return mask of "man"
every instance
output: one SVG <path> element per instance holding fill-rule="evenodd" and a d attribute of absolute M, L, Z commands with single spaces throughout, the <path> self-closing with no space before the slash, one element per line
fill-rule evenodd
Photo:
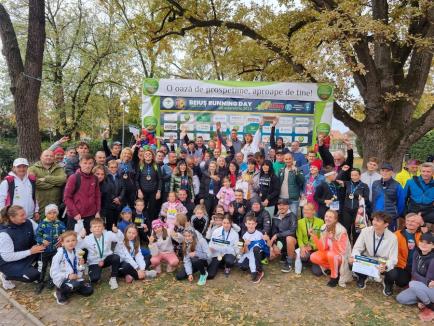
<path fill-rule="evenodd" d="M 68 220 L 67 225 L 67 230 L 73 230 L 75 225 L 79 220 L 83 220 L 83 224 L 88 234 L 90 231 L 90 220 L 96 217 L 100 217 L 101 196 L 98 182 L 96 178 L 92 173 L 92 170 L 94 166 L 94 160 L 87 152 L 80 156 L 79 166 L 79 170 L 68 178 L 65 188 L 64 195 L 64 200 L 66 207 Z"/>
<path fill-rule="evenodd" d="M 34 175 L 36 178 L 36 198 L 38 202 L 40 215 L 45 211 L 45 207 L 49 204 L 56 204 L 58 207 L 62 202 L 62 193 L 66 180 L 66 175 L 63 168 L 58 165 L 54 160 L 54 156 L 52 150 L 44 150 L 40 157 L 40 161 L 35 163 L 32 167 L 29 168 L 29 173 Z"/>
<path fill-rule="evenodd" d="M 302 173 L 294 165 L 294 161 L 291 153 L 287 153 L 284 157 L 285 168 L 283 168 L 280 170 L 278 175 L 280 187 L 280 194 L 278 198 L 287 199 L 290 204 L 290 211 L 294 213 L 297 217 L 298 214 L 299 202 L 302 190 L 304 189 L 305 179 Z"/>
<path fill-rule="evenodd" d="M 104 151 L 98 151 L 95 153 L 95 157 L 94 157 L 96 165 L 100 165 L 104 166 L 106 163 L 110 162 L 106 160 L 106 155 Z"/>
<path fill-rule="evenodd" d="M 201 158 L 201 152 L 196 149 L 196 146 L 194 141 L 190 140 L 187 145 L 187 153 L 188 157 L 192 157 L 193 159 L 197 158 Z"/>
<path fill-rule="evenodd" d="M 318 139 L 318 145 L 319 153 L 323 162 L 323 167 L 329 166 L 333 167 L 337 173 L 337 180 L 348 181 L 350 180 L 350 172 L 353 167 L 354 156 L 352 146 L 348 139 L 343 140 L 347 150 L 347 159 L 342 151 L 337 151 L 331 154 L 329 150 L 324 144 L 324 136 L 319 134 Z M 344 166 L 348 166 L 348 169 L 343 169 Z"/>
<path fill-rule="evenodd" d="M 271 240 L 271 244 L 281 248 L 281 260 L 285 262 L 281 270 L 281 271 L 287 273 L 292 271 L 292 265 L 295 258 L 295 247 L 297 242 L 296 237 L 297 221 L 297 217 L 290 209 L 290 204 L 288 199 L 281 199 L 278 200 L 278 214 L 272 219 Z"/>
<path fill-rule="evenodd" d="M 259 197 L 253 197 L 250 201 L 251 209 L 248 213 L 254 214 L 252 215 L 256 217 L 257 225 L 257 230 L 266 235 L 270 236 L 271 230 L 271 218 L 269 212 L 265 210 L 261 203 L 261 201 Z M 243 224 L 242 230 L 242 234 L 246 231 L 245 226 L 246 221 L 244 221 Z"/>
<path fill-rule="evenodd" d="M 282 150 L 281 149 L 277 149 L 276 152 L 276 160 L 273 164 L 273 168 L 275 175 L 278 175 L 280 170 L 285 167 L 284 156 L 284 154 Z"/>
<path fill-rule="evenodd" d="M 65 171 L 68 177 L 75 173 L 79 167 L 79 162 L 82 155 L 90 153 L 89 152 L 89 146 L 86 142 L 82 141 L 81 141 L 76 144 L 75 149 L 77 153 L 77 156 L 71 157 L 72 158 L 66 160 Z"/>
<path fill-rule="evenodd" d="M 405 187 L 407 181 L 411 179 L 414 176 L 418 176 L 420 175 L 419 168 L 420 162 L 417 160 L 412 159 L 408 160 L 405 167 L 395 176 L 395 180 L 400 183 L 403 188 Z"/>
<path fill-rule="evenodd" d="M 232 129 L 230 134 L 230 138 L 231 144 L 234 148 L 234 150 L 235 154 L 240 152 L 242 147 L 242 143 L 239 139 L 238 137 L 237 130 L 236 129 Z M 217 135 L 223 146 L 227 147 L 227 151 L 229 151 L 229 146 L 227 146 L 225 137 L 222 136 L 221 129 L 221 123 L 217 121 L 216 127 Z"/>
<path fill-rule="evenodd" d="M 247 169 L 247 162 L 244 162 L 244 154 L 241 152 L 239 152 L 235 154 L 235 160 L 239 167 L 239 171 L 242 173 L 244 173 Z"/>
<path fill-rule="evenodd" d="M 28 219 L 34 218 L 35 222 L 39 220 L 39 210 L 38 203 L 36 199 L 36 179 L 33 175 L 29 175 L 28 170 L 29 164 L 26 158 L 18 158 L 14 160 L 12 170 L 0 184 L 0 209 L 6 206 L 13 205 L 20 205 L 25 211 Z"/>
<path fill-rule="evenodd" d="M 107 140 L 109 137 L 109 129 L 107 128 L 103 133 L 103 147 L 106 158 L 106 162 L 110 161 L 111 160 L 116 160 L 120 158 L 120 154 L 122 149 L 122 144 L 118 141 L 113 141 L 109 149 Z"/>
<path fill-rule="evenodd" d="M 229 208 L 229 212 L 232 217 L 233 222 L 241 228 L 245 226 L 242 225 L 246 214 L 250 209 L 250 203 L 245 198 L 244 200 L 244 195 L 243 190 L 239 189 L 235 189 L 235 200 L 230 203 Z"/>
<path fill-rule="evenodd" d="M 275 137 L 275 132 L 276 126 L 278 122 L 278 118 L 276 117 L 273 121 L 271 125 L 270 142 L 270 147 L 273 149 L 282 151 L 282 153 L 287 153 L 289 149 L 285 148 L 285 144 L 282 137 Z"/>
<path fill-rule="evenodd" d="M 188 198 L 188 195 L 187 190 L 183 189 L 180 189 L 178 192 L 178 199 L 187 210 L 187 217 L 190 222 L 191 217 L 192 217 L 195 206 L 192 200 Z"/>
<path fill-rule="evenodd" d="M 390 297 L 393 293 L 393 286 L 397 271 L 396 272 L 395 266 L 398 261 L 398 242 L 396 237 L 392 232 L 387 229 L 392 220 L 390 216 L 384 212 L 377 211 L 372 216 L 372 226 L 363 228 L 353 248 L 350 260 L 350 264 L 354 263 L 355 256 L 365 256 L 377 260 L 379 263 L 379 273 L 384 274 L 383 289 L 383 294 Z M 360 290 L 366 288 L 366 281 L 368 276 L 360 273 L 356 273 L 358 277 L 357 286 Z M 380 282 L 381 278 L 376 280 Z"/>
<path fill-rule="evenodd" d="M 299 141 L 295 141 L 291 143 L 291 147 L 290 152 L 292 155 L 296 163 L 296 167 L 299 168 L 307 163 L 307 161 L 304 154 L 300 151 L 300 143 Z"/>
<path fill-rule="evenodd" d="M 367 170 L 361 174 L 361 181 L 366 184 L 368 185 L 370 191 L 369 198 L 370 202 L 372 202 L 372 188 L 374 181 L 380 180 L 382 175 L 378 173 L 378 159 L 375 157 L 371 157 L 368 159 L 367 166 Z"/>
<path fill-rule="evenodd" d="M 397 219 L 402 216 L 404 211 L 405 197 L 404 190 L 398 182 L 392 178 L 393 172 L 393 166 L 389 163 L 383 163 L 380 170 L 382 178 L 374 182 L 372 188 L 372 212 L 383 211 L 390 215 L 392 220 L 389 224 L 389 228 L 391 231 L 395 231 L 397 227 Z"/>
<path fill-rule="evenodd" d="M 317 154 L 315 151 L 311 150 L 310 150 L 307 155 L 307 163 L 302 165 L 300 168 L 300 169 L 305 177 L 309 174 L 310 174 L 310 164 L 317 160 Z"/>

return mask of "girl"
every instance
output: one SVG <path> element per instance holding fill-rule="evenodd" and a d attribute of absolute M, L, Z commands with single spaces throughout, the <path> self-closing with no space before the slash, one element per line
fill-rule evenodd
<path fill-rule="evenodd" d="M 200 167 L 202 173 L 205 172 L 206 172 L 206 168 L 209 164 L 211 159 L 211 153 L 207 151 L 205 151 L 203 155 L 203 159 L 202 162 L 199 163 L 199 167 Z"/>
<path fill-rule="evenodd" d="M 168 195 L 168 201 L 164 203 L 163 204 L 160 212 L 160 216 L 163 217 L 164 220 L 170 230 L 173 230 L 175 226 L 176 215 L 180 213 L 187 214 L 187 210 L 177 198 L 175 192 L 171 191 Z"/>
<path fill-rule="evenodd" d="M 83 278 L 84 262 L 83 256 L 79 256 L 76 251 L 77 239 L 77 234 L 72 231 L 67 231 L 60 236 L 62 246 L 58 250 L 52 261 L 50 271 L 50 275 L 56 288 L 54 295 L 58 304 L 63 305 L 67 303 L 68 298 L 72 293 L 76 292 L 84 296 L 89 296 L 93 293 L 93 289 L 91 285 L 84 282 Z"/>
<path fill-rule="evenodd" d="M 217 200 L 216 196 L 220 189 L 221 185 L 221 181 L 218 176 L 217 165 L 215 161 L 211 161 L 208 167 L 208 171 L 203 172 L 201 179 L 201 182 L 199 196 L 201 204 L 204 204 L 207 212 L 210 217 L 214 208 L 216 204 Z"/>
<path fill-rule="evenodd" d="M 267 159 L 262 166 L 260 171 L 259 180 L 259 194 L 262 205 L 268 212 L 270 216 L 274 216 L 275 206 L 277 202 L 280 192 L 279 181 L 277 177 L 274 173 L 272 162 Z"/>
<path fill-rule="evenodd" d="M 330 279 L 327 285 L 331 287 L 336 287 L 338 284 L 344 287 L 346 282 L 353 279 L 348 267 L 348 261 L 351 254 L 351 247 L 346 230 L 338 221 L 338 213 L 333 210 L 328 210 L 324 217 L 325 224 L 321 227 L 319 239 L 315 232 L 311 228 L 308 232 L 318 249 L 319 250 L 311 254 L 310 259 L 313 264 L 319 265 L 323 269 L 331 270 Z"/>
<path fill-rule="evenodd" d="M 222 221 L 222 225 L 213 231 L 209 245 L 212 260 L 208 268 L 208 275 L 209 279 L 213 279 L 217 274 L 219 267 L 224 267 L 224 274 L 227 278 L 229 274 L 236 261 L 236 257 L 239 251 L 238 245 L 239 239 L 238 232 L 232 229 L 232 221 L 229 215 L 226 215 Z"/>
<path fill-rule="evenodd" d="M 229 171 L 227 165 L 225 158 L 221 156 L 220 156 L 216 159 L 218 171 L 218 175 L 221 181 L 223 178 L 227 176 Z"/>
<path fill-rule="evenodd" d="M 125 189 L 125 196 L 122 205 L 128 205 L 133 208 L 137 193 L 136 172 L 132 162 L 133 152 L 131 148 L 125 147 L 122 151 L 120 155 L 120 160 L 118 169 L 118 173 L 120 177 L 121 177 L 123 181 L 123 185 Z"/>
<path fill-rule="evenodd" d="M 248 160 L 248 166 L 246 171 L 242 174 L 241 179 L 237 182 L 236 189 L 243 189 L 244 199 L 249 200 L 253 197 L 258 195 L 257 191 L 259 190 L 259 173 L 256 169 L 256 161 L 253 157 Z"/>
<path fill-rule="evenodd" d="M 229 168 L 228 175 L 227 175 L 230 181 L 230 184 L 231 188 L 235 189 L 236 183 L 239 177 L 239 168 L 238 164 L 234 161 L 233 161 L 229 163 Z"/>
<path fill-rule="evenodd" d="M 180 160 L 177 165 L 172 174 L 170 185 L 170 191 L 173 192 L 178 193 L 179 190 L 182 189 L 186 190 L 189 198 L 194 202 L 194 195 L 193 176 L 193 172 L 187 165 L 186 161 Z"/>
<path fill-rule="evenodd" d="M 221 188 L 216 196 L 218 200 L 218 204 L 223 206 L 224 210 L 224 212 L 228 212 L 229 204 L 233 201 L 235 200 L 235 196 L 234 191 L 230 186 L 230 182 L 229 178 L 225 177 L 222 182 L 223 187 L 221 187 Z"/>
<path fill-rule="evenodd" d="M 115 251 L 116 254 L 119 255 L 121 263 L 119 269 L 119 276 L 124 276 L 126 283 L 131 283 L 135 280 L 149 278 L 153 278 L 156 276 L 156 272 L 152 270 L 150 271 L 146 271 L 146 263 L 140 249 L 140 243 L 138 231 L 134 224 L 131 224 L 126 227 L 124 234 L 124 241 L 116 246 Z"/>
<path fill-rule="evenodd" d="M 161 272 L 161 262 L 163 261 L 168 264 L 167 269 L 167 273 L 173 272 L 176 268 L 179 262 L 173 248 L 172 239 L 169 235 L 167 229 L 168 225 L 161 220 L 157 219 L 152 222 L 152 226 L 153 232 L 149 239 L 149 247 L 151 251 L 152 258 L 151 259 L 151 265 L 156 271 L 159 275 Z"/>
<path fill-rule="evenodd" d="M 191 219 L 191 223 L 194 229 L 200 233 L 202 235 L 204 235 L 207 227 L 209 218 L 208 217 L 205 207 L 202 205 L 197 205 L 194 210 L 194 213 Z"/>
<path fill-rule="evenodd" d="M 314 197 L 316 189 L 321 182 L 325 181 L 325 177 L 318 172 L 321 170 L 322 164 L 322 160 L 315 160 L 310 164 L 309 173 L 306 177 L 306 181 L 305 188 L 303 192 L 303 197 L 306 203 L 312 203 L 314 206 L 317 212 L 319 207 Z"/>
<path fill-rule="evenodd" d="M 215 208 L 214 213 L 214 214 L 218 214 L 225 215 L 224 207 L 223 206 L 218 204 Z"/>
<path fill-rule="evenodd" d="M 176 275 L 176 280 L 182 280 L 187 278 L 191 283 L 193 280 L 193 273 L 199 270 L 200 276 L 197 284 L 201 286 L 205 285 L 208 274 L 206 270 L 207 263 L 208 257 L 208 244 L 204 238 L 198 238 L 195 230 L 191 228 L 186 228 L 183 233 L 184 240 L 182 246 L 183 253 L 184 257 L 184 266 Z"/>

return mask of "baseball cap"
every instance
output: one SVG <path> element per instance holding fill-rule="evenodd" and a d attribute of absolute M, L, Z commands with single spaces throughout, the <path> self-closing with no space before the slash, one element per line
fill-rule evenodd
<path fill-rule="evenodd" d="M 13 167 L 18 167 L 16 166 L 22 165 L 29 166 L 28 160 L 24 158 L 19 158 L 15 159 L 13 163 Z"/>
<path fill-rule="evenodd" d="M 277 203 L 279 205 L 289 205 L 290 203 L 289 204 L 289 199 L 280 198 Z"/>
<path fill-rule="evenodd" d="M 392 164 L 386 162 L 381 165 L 381 169 L 384 169 L 388 170 L 393 171 L 393 168 Z"/>
<path fill-rule="evenodd" d="M 185 148 L 181 148 L 180 153 L 183 154 L 187 154 L 188 152 Z"/>
<path fill-rule="evenodd" d="M 132 210 L 131 209 L 128 205 L 126 206 L 122 209 L 121 213 L 132 213 Z"/>
<path fill-rule="evenodd" d="M 432 233 L 433 232 L 426 232 L 421 235 L 420 241 L 424 241 L 428 243 L 433 243 L 434 241 L 434 237 Z"/>

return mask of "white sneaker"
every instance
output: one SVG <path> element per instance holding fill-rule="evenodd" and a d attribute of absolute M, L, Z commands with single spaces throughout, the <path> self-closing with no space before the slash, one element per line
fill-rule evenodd
<path fill-rule="evenodd" d="M 2 285 L 5 290 L 10 290 L 15 288 L 15 284 L 11 281 L 6 279 L 5 275 L 2 273 L 0 273 L 0 278 L 2 282 Z"/>
<path fill-rule="evenodd" d="M 114 290 L 118 288 L 118 284 L 116 279 L 115 277 L 111 277 L 109 281 L 109 283 L 111 290 Z"/>
<path fill-rule="evenodd" d="M 157 272 L 154 270 L 148 270 L 150 271 L 145 271 L 145 278 L 147 278 L 152 279 L 157 277 Z"/>

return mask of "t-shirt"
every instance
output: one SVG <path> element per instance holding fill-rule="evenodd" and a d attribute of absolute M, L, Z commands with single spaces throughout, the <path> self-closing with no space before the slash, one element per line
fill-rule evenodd
<path fill-rule="evenodd" d="M 260 231 L 256 230 L 252 233 L 249 233 L 248 231 L 244 233 L 243 238 L 245 240 L 254 241 L 258 241 L 262 239 L 263 238 L 263 234 Z"/>
<path fill-rule="evenodd" d="M 288 186 L 288 182 L 289 170 L 285 168 L 284 171 L 284 178 L 281 187 L 280 194 L 280 198 L 288 199 L 289 197 Z"/>
<path fill-rule="evenodd" d="M 415 235 L 411 233 L 410 233 L 406 230 L 404 230 L 404 233 L 407 240 L 408 247 L 408 251 L 407 266 L 410 267 L 411 267 L 413 260 L 413 255 L 415 251 L 416 246 L 415 239 Z"/>

